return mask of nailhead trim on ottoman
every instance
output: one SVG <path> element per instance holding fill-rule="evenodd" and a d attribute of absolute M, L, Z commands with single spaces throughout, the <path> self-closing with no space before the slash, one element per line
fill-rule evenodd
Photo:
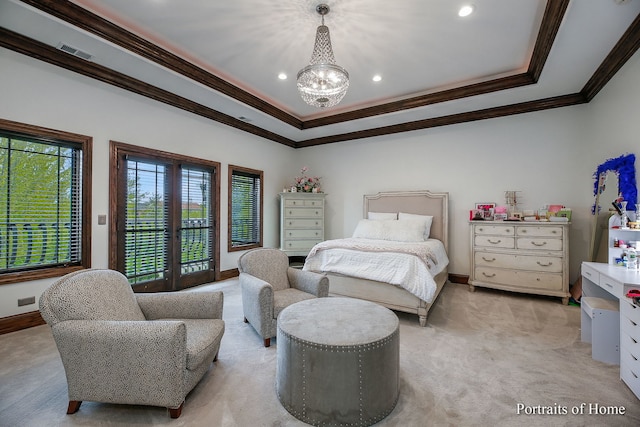
<path fill-rule="evenodd" d="M 293 416 L 307 423 L 318 426 L 368 426 L 385 418 L 395 407 L 399 394 L 399 324 L 397 316 L 390 310 L 371 302 L 347 298 L 321 298 L 299 302 L 284 309 L 278 318 L 276 391 L 280 402 Z"/>

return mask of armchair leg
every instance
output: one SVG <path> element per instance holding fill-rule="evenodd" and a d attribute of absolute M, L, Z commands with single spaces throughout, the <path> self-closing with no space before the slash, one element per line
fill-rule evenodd
<path fill-rule="evenodd" d="M 248 323 L 248 321 L 246 317 L 244 317 L 244 323 Z"/>
<path fill-rule="evenodd" d="M 184 402 L 177 408 L 168 408 L 170 416 L 172 419 L 176 419 L 180 417 L 181 413 L 183 408 Z"/>
<path fill-rule="evenodd" d="M 69 401 L 68 409 L 67 410 L 67 414 L 72 414 L 76 413 L 79 409 L 82 402 L 83 401 Z"/>
<path fill-rule="evenodd" d="M 264 347 L 270 347 L 270 342 L 271 338 L 268 338 L 264 339 Z"/>
<path fill-rule="evenodd" d="M 216 353 L 213 359 L 213 362 L 216 362 L 218 359 L 218 355 L 219 351 L 217 352 Z"/>

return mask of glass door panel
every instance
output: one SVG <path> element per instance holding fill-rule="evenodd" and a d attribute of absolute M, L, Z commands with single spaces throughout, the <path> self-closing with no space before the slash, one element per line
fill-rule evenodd
<path fill-rule="evenodd" d="M 180 277 L 179 281 L 181 288 L 187 287 L 197 282 L 213 280 L 213 250 L 214 228 L 211 202 L 212 194 L 211 189 L 212 171 L 184 166 L 181 168 L 180 187 L 181 193 L 180 226 L 179 230 L 180 240 Z"/>
<path fill-rule="evenodd" d="M 125 217 L 124 273 L 134 288 L 138 285 L 144 284 L 139 290 L 167 290 L 167 278 L 169 261 L 168 256 L 168 245 L 170 240 L 169 229 L 169 211 L 167 201 L 167 166 L 141 161 L 128 159 L 126 163 L 127 167 L 127 187 Z"/>

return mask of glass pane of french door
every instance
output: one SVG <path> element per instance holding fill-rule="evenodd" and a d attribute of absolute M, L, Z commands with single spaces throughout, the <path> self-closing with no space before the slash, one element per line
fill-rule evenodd
<path fill-rule="evenodd" d="M 127 159 L 126 164 L 127 181 L 125 219 L 124 274 L 132 285 L 144 283 L 158 282 L 162 288 L 167 279 L 168 265 L 168 246 L 170 239 L 169 203 L 167 195 L 167 165 Z"/>
<path fill-rule="evenodd" d="M 213 255 L 212 250 L 212 225 L 211 193 L 210 189 L 212 178 L 210 171 L 181 167 L 181 215 L 180 234 L 181 238 L 180 275 L 186 275 L 210 270 Z"/>

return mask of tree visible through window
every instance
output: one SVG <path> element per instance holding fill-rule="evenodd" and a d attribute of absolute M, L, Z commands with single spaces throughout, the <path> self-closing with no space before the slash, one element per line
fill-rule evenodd
<path fill-rule="evenodd" d="M 85 258 L 84 228 L 85 224 L 83 196 L 84 153 L 82 144 L 54 139 L 37 137 L 0 129 L 0 275 L 56 269 L 58 275 L 66 272 L 59 269 L 89 265 Z M 50 272 L 43 277 L 55 275 Z"/>
<path fill-rule="evenodd" d="M 228 233 L 229 237 L 228 251 L 241 250 L 262 246 L 262 214 L 263 172 L 237 166 L 229 165 L 229 229 Z"/>

